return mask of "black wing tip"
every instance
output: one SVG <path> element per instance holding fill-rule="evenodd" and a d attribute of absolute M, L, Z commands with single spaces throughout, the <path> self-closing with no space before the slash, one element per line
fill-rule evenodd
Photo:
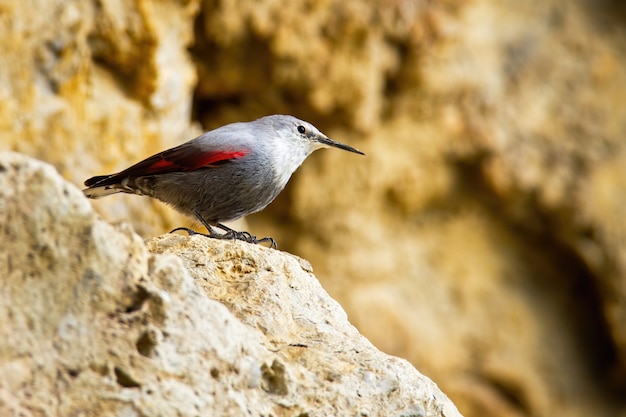
<path fill-rule="evenodd" d="M 103 175 L 99 176 L 95 176 L 88 179 L 84 181 L 84 185 L 88 187 L 94 186 L 95 185 L 102 181 L 107 179 L 111 177 L 111 175 Z"/>

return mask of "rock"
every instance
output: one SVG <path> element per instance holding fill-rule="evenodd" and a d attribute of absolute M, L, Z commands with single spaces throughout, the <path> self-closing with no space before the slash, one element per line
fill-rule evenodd
<path fill-rule="evenodd" d="M 0 320 L 0 415 L 36 416 L 103 415 L 145 416 L 204 415 L 256 415 L 325 416 L 331 415 L 458 416 L 458 411 L 437 386 L 406 361 L 377 351 L 347 320 L 344 310 L 322 289 L 308 262 L 283 252 L 240 242 L 210 240 L 201 236 L 164 235 L 144 242 L 126 225 L 113 226 L 99 219 L 79 190 L 62 179 L 52 167 L 19 154 L 6 152 L 0 154 Z"/>
<path fill-rule="evenodd" d="M 187 50 L 193 36 L 193 20 L 199 9 L 199 1 L 130 3 L 113 0 L 86 1 L 38 0 L 34 3 L 8 2 L 0 3 L 0 15 L 11 24 L 0 25 L 0 149 L 18 151 L 51 163 L 67 178 L 78 184 L 84 180 L 86 171 L 93 175 L 121 169 L 125 163 L 194 137 L 200 130 L 189 123 L 192 104 L 190 99 L 196 82 L 196 73 Z M 125 203 L 104 200 L 96 205 L 114 219 L 137 217 L 151 210 L 148 200 L 132 200 Z M 144 216 L 145 223 L 135 225 L 137 229 L 147 231 L 153 226 L 161 225 L 166 217 L 179 217 L 160 206 L 164 216 Z"/>
<path fill-rule="evenodd" d="M 360 148 L 368 154 L 363 159 L 331 150 L 317 152 L 300 168 L 283 193 L 267 209 L 246 219 L 253 234 L 277 238 L 281 248 L 310 260 L 323 287 L 343 306 L 354 325 L 382 351 L 405 358 L 435 380 L 466 416 L 612 416 L 626 414 L 626 140 L 626 38 L 623 33 L 626 1 L 416 0 L 220 1 L 0 0 L 0 149 L 18 151 L 49 162 L 67 179 L 77 185 L 90 176 L 117 171 L 149 155 L 194 137 L 201 130 L 272 113 L 290 113 L 311 121 L 332 137 Z M 108 222 L 126 221 L 144 238 L 191 224 L 161 203 L 134 196 L 115 196 L 91 203 Z"/>

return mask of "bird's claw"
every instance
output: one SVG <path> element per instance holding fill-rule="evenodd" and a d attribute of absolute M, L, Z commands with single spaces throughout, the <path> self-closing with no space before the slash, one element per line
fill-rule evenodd
<path fill-rule="evenodd" d="M 179 227 L 170 231 L 171 234 L 177 231 L 184 231 L 190 235 L 201 235 L 206 237 L 224 240 L 231 239 L 236 240 L 240 240 L 249 243 L 253 244 L 257 244 L 269 242 L 270 244 L 269 248 L 277 249 L 277 245 L 275 240 L 270 237 L 266 237 L 259 239 L 255 236 L 246 231 L 239 231 L 231 230 L 223 234 L 218 234 L 210 230 L 211 233 L 207 234 L 201 233 L 185 227 Z"/>
<path fill-rule="evenodd" d="M 256 240 L 255 241 L 256 244 L 268 242 L 270 243 L 269 248 L 276 249 L 277 249 L 277 244 L 275 240 L 273 238 L 269 237 L 264 237 L 264 238 Z"/>
<path fill-rule="evenodd" d="M 224 238 L 231 238 L 236 240 L 240 240 L 244 241 L 248 243 L 257 244 L 268 242 L 270 243 L 270 248 L 277 249 L 277 245 L 275 240 L 270 237 L 266 237 L 259 239 L 255 236 L 246 231 L 233 231 L 228 232 L 224 234 Z"/>
<path fill-rule="evenodd" d="M 170 231 L 169 233 L 173 233 L 177 231 L 184 231 L 188 233 L 189 236 L 193 235 L 198 234 L 211 237 L 208 235 L 207 235 L 200 233 L 188 228 L 184 227 L 179 227 Z"/>

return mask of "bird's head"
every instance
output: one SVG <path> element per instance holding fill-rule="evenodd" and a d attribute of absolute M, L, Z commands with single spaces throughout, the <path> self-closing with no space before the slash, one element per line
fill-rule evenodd
<path fill-rule="evenodd" d="M 358 154 L 364 155 L 364 153 L 355 148 L 336 141 L 329 138 L 310 123 L 288 115 L 272 115 L 258 120 L 265 121 L 272 125 L 272 129 L 279 134 L 281 140 L 293 147 L 293 151 L 300 150 L 304 151 L 307 155 L 320 148 L 334 147 Z"/>

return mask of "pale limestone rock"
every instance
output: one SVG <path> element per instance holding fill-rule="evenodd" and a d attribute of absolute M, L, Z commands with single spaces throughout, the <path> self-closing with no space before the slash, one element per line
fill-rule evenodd
<path fill-rule="evenodd" d="M 455 407 L 433 382 L 419 373 L 406 361 L 380 352 L 349 323 L 343 309 L 323 290 L 306 261 L 286 253 L 240 242 L 218 241 L 197 236 L 164 235 L 144 243 L 128 226 L 112 226 L 99 219 L 79 190 L 62 179 L 52 167 L 16 153 L 3 152 L 0 157 L 0 317 L 0 415 L 95 416 L 253 415 L 320 416 L 340 415 L 387 416 L 460 416 Z"/>
<path fill-rule="evenodd" d="M 91 176 L 120 169 L 148 155 L 191 138 L 199 131 L 189 121 L 201 121 L 206 128 L 283 111 L 311 120 L 332 137 L 357 146 L 368 154 L 358 160 L 340 152 L 320 152 L 308 159 L 276 202 L 249 220 L 252 233 L 276 237 L 281 248 L 310 259 L 325 289 L 344 307 L 355 326 L 385 352 L 404 357 L 435 380 L 466 415 L 509 417 L 522 415 L 609 416 L 624 414 L 626 384 L 626 181 L 626 125 L 626 38 L 623 34 L 624 2 L 613 1 L 419 0 L 222 1 L 0 0 L 0 147 L 47 160 L 76 185 Z M 145 238 L 185 224 L 163 204 L 134 196 L 117 196 L 91 203 L 109 221 L 127 220 Z M 18 370 L 12 380 L 19 386 Z"/>

